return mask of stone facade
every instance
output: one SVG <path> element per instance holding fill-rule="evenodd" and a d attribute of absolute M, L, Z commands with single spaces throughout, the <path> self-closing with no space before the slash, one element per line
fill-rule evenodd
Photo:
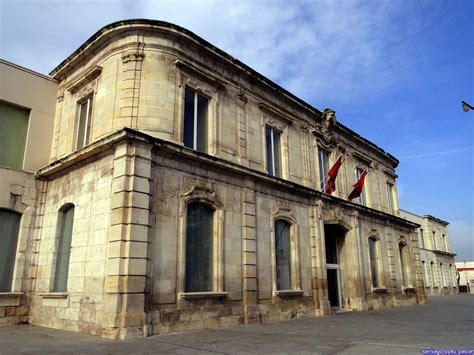
<path fill-rule="evenodd" d="M 50 73 L 59 82 L 50 163 L 35 173 L 39 190 L 34 218 L 37 231 L 30 236 L 35 256 L 31 267 L 32 287 L 28 294 L 31 304 L 28 319 L 33 324 L 85 332 L 111 338 L 124 338 L 170 332 L 331 314 L 339 310 L 364 310 L 420 303 L 425 300 L 416 223 L 400 218 L 396 188 L 397 159 L 338 122 L 333 110 L 317 110 L 229 55 L 183 28 L 159 21 L 131 20 L 107 25 Z M 195 203 L 212 211 L 210 230 L 211 246 L 209 289 L 190 292 L 186 282 L 189 208 Z M 194 113 L 198 111 L 197 97 L 205 101 L 205 147 L 193 150 L 186 145 L 185 101 L 186 89 L 195 94 Z M 67 287 L 62 292 L 54 291 L 64 230 L 63 206 L 75 206 L 68 261 Z M 283 289 L 277 285 L 281 271 L 276 263 L 276 221 L 288 226 L 288 267 L 290 286 Z M 320 151 L 326 152 L 329 168 L 342 154 L 343 160 L 333 196 L 321 192 Z M 356 180 L 356 168 L 368 170 L 363 200 L 346 200 Z M 269 159 L 276 159 L 275 151 L 269 156 L 267 130 L 278 135 L 279 173 L 269 173 Z M 337 255 L 335 262 L 326 260 L 333 250 Z M 77 149 L 83 139 L 85 146 Z"/>
<path fill-rule="evenodd" d="M 420 225 L 418 229 L 417 228 L 422 272 L 426 296 L 458 294 L 458 286 L 456 276 L 455 254 L 451 250 L 448 233 L 448 222 L 439 219 L 429 215 L 419 216 L 400 209 L 400 216 Z"/>

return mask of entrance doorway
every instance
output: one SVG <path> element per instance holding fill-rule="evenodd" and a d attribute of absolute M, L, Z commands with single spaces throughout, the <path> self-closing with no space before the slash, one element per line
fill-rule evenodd
<path fill-rule="evenodd" d="M 345 231 L 336 225 L 325 225 L 325 240 L 326 260 L 327 274 L 328 296 L 331 308 L 341 308 L 342 306 L 341 283 L 340 254 L 344 241 Z"/>

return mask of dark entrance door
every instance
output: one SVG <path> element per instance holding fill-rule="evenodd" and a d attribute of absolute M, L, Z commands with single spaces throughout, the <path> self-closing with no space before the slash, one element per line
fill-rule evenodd
<path fill-rule="evenodd" d="M 331 225 L 327 225 L 325 228 L 325 238 L 326 260 L 327 273 L 328 297 L 331 308 L 337 308 L 341 307 L 341 292 L 339 258 L 339 248 L 338 244 L 342 241 L 341 231 L 338 227 Z"/>

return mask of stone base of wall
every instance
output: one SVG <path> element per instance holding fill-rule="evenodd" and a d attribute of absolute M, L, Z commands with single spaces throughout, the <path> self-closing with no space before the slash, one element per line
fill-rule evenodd
<path fill-rule="evenodd" d="M 425 287 L 425 292 L 428 297 L 435 296 L 439 296 L 454 295 L 459 293 L 458 288 L 456 287 Z"/>

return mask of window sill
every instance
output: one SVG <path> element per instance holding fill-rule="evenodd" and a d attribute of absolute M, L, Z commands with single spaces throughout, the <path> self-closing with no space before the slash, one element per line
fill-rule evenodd
<path fill-rule="evenodd" d="M 184 299 L 188 300 L 203 299 L 219 299 L 224 298 L 227 296 L 227 292 L 214 292 L 210 291 L 212 292 L 190 292 L 180 293 L 179 296 Z"/>
<path fill-rule="evenodd" d="M 408 292 L 414 292 L 416 290 L 415 287 L 403 287 L 403 289 L 402 287 L 403 291 Z"/>
<path fill-rule="evenodd" d="M 389 291 L 388 288 L 382 287 L 372 287 L 372 292 L 387 292 Z"/>
<path fill-rule="evenodd" d="M 274 291 L 274 295 L 281 297 L 289 297 L 302 296 L 304 293 L 304 291 L 300 290 L 276 290 L 278 291 Z"/>
<path fill-rule="evenodd" d="M 45 293 L 38 293 L 39 296 L 43 298 L 56 299 L 65 299 L 68 297 L 68 293 L 66 292 L 47 292 Z"/>
<path fill-rule="evenodd" d="M 23 292 L 0 292 L 0 306 L 19 306 L 20 304 L 20 299 L 23 294 Z"/>

